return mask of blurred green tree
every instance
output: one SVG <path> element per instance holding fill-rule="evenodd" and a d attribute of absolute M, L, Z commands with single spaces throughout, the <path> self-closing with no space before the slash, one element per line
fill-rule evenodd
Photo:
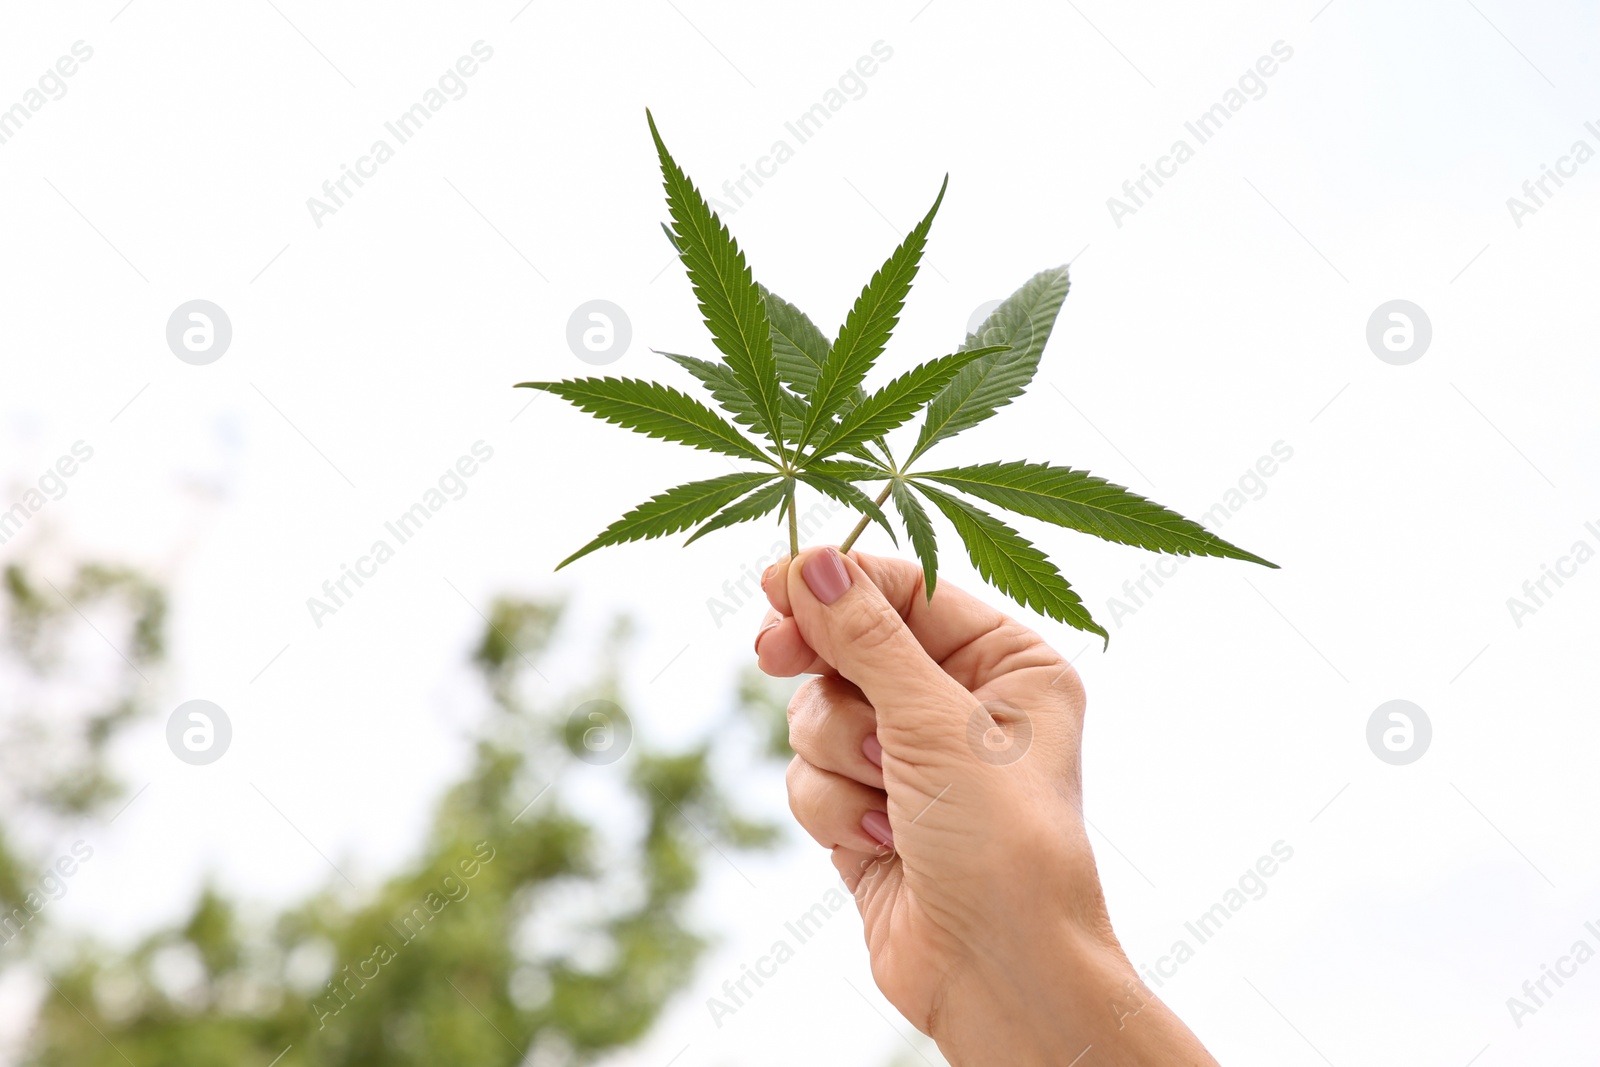
<path fill-rule="evenodd" d="M 163 661 L 167 601 L 162 589 L 130 569 L 87 563 L 68 568 L 61 584 L 33 574 L 22 564 L 10 563 L 1 576 L 6 639 L 0 656 L 0 851 L 0 965 L 31 948 L 44 925 L 40 918 L 49 896 L 40 892 L 35 859 L 47 840 L 58 839 L 68 825 L 113 803 L 124 791 L 108 770 L 107 750 L 117 732 L 143 712 L 148 676 Z"/>
<path fill-rule="evenodd" d="M 688 927 L 686 910 L 711 850 L 761 848 L 774 842 L 777 828 L 741 815 L 718 783 L 718 755 L 749 763 L 787 754 L 782 696 L 755 681 L 742 683 L 733 713 L 745 724 L 683 751 L 656 751 L 626 730 L 626 714 L 567 714 L 589 700 L 619 702 L 626 624 L 607 636 L 596 674 L 572 700 L 540 703 L 527 697 L 527 677 L 558 634 L 561 609 L 548 603 L 500 597 L 472 656 L 488 707 L 469 772 L 441 797 L 416 861 L 365 895 L 330 887 L 280 912 L 260 917 L 212 885 L 201 890 L 187 920 L 120 952 L 82 936 L 46 955 L 13 945 L 0 960 L 28 962 L 48 983 L 25 1060 L 35 1067 L 228 1067 L 307 1064 L 374 1067 L 583 1063 L 641 1037 L 694 968 L 706 940 Z M 119 593 L 131 606 L 129 671 L 113 711 L 89 720 L 78 761 L 43 769 L 24 796 L 10 797 L 0 835 L 0 904 L 18 900 L 28 885 L 28 865 L 2 834 L 30 805 L 82 813 L 113 800 L 118 791 L 104 770 L 104 745 L 111 732 L 139 710 L 140 663 L 160 660 L 164 598 L 134 575 L 102 568 L 80 572 L 80 595 Z M 21 567 L 6 573 L 9 648 L 44 677 L 50 670 L 42 648 L 72 617 L 36 592 Z M 629 748 L 614 763 L 608 744 Z"/>

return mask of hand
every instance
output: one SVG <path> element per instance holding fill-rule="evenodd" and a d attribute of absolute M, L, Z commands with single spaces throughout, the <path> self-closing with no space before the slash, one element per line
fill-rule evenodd
<path fill-rule="evenodd" d="M 820 675 L 799 688 L 788 708 L 794 758 L 788 772 L 790 803 L 797 820 L 825 848 L 858 903 L 875 980 L 885 996 L 956 1064 L 1066 1064 L 1092 1045 L 1096 1064 L 1215 1064 L 1193 1036 L 1139 981 L 1112 932 L 1082 814 L 1080 756 L 1085 695 L 1075 670 L 1034 632 L 943 581 L 928 601 L 920 568 L 903 560 L 839 553 L 831 547 L 808 550 L 769 569 L 762 582 L 772 607 L 755 640 L 759 665 L 771 676 Z"/>

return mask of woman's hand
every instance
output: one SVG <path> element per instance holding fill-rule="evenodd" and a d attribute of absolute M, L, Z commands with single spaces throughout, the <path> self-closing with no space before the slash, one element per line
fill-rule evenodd
<path fill-rule="evenodd" d="M 927 601 L 920 568 L 906 561 L 852 553 L 847 559 L 831 547 L 808 550 L 769 569 L 762 582 L 772 607 L 755 640 L 760 667 L 771 676 L 820 675 L 800 688 L 789 707 L 791 745 L 798 752 L 787 773 L 791 807 L 800 824 L 825 848 L 859 905 L 875 981 L 892 1004 L 939 1045 L 952 1064 L 1068 1064 L 1092 1047 L 1087 1064 L 1215 1064 L 1193 1036 L 1139 981 L 1113 936 L 1082 815 L 1080 753 L 1085 695 L 1074 668 L 1030 630 L 943 581 Z"/>

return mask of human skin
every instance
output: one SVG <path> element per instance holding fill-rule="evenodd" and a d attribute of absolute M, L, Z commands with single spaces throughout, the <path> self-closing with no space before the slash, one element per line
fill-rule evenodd
<path fill-rule="evenodd" d="M 801 686 L 789 706 L 790 740 L 797 754 L 787 773 L 790 806 L 800 824 L 831 856 L 861 913 L 874 979 L 886 998 L 957 1067 L 1217 1065 L 1187 1027 L 1140 982 L 1112 931 L 1082 812 L 1080 759 L 1085 692 L 1075 670 L 1034 632 L 943 580 L 927 600 L 921 568 L 907 561 L 819 547 L 769 567 L 761 582 L 772 607 L 755 638 L 760 669 L 773 676 L 818 675 Z"/>

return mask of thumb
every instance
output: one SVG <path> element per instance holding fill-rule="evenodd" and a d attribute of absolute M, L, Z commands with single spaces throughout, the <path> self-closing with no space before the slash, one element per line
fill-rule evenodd
<path fill-rule="evenodd" d="M 931 658 L 894 607 L 855 561 L 830 546 L 806 550 L 787 569 L 787 592 L 793 617 L 806 643 L 838 673 L 858 687 L 877 712 L 880 742 L 892 751 L 897 742 L 924 745 L 931 741 L 961 739 L 975 699 Z"/>

